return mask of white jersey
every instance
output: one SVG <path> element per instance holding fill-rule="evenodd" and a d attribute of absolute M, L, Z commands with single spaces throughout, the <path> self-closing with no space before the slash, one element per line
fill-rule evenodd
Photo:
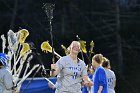
<path fill-rule="evenodd" d="M 0 93 L 12 93 L 13 82 L 13 78 L 10 72 L 5 68 L 1 68 L 0 71 Z"/>
<path fill-rule="evenodd" d="M 114 87 L 115 87 L 116 76 L 115 75 L 113 71 L 109 69 L 105 69 L 106 74 L 107 78 L 108 88 L 108 93 L 115 93 Z"/>
<path fill-rule="evenodd" d="M 81 86 L 82 78 L 80 77 L 84 77 L 82 76 L 87 75 L 87 71 L 85 63 L 81 60 L 79 60 L 79 62 L 77 64 L 73 63 L 73 62 L 70 56 L 68 55 L 66 56 L 65 56 L 59 59 L 56 63 L 57 67 L 59 67 L 60 71 L 60 74 L 58 74 L 57 79 L 56 85 L 56 89 L 55 93 L 81 93 Z"/>

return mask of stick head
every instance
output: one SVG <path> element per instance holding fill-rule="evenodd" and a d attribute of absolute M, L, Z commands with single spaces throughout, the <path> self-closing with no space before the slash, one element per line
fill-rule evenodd
<path fill-rule="evenodd" d="M 41 45 L 42 52 L 43 50 L 46 54 L 48 52 L 52 53 L 52 48 L 49 43 L 49 41 L 44 41 Z"/>
<path fill-rule="evenodd" d="M 28 30 L 24 29 L 20 30 L 19 29 L 20 34 L 19 41 L 20 43 L 24 43 L 25 40 L 29 34 Z"/>
<path fill-rule="evenodd" d="M 83 52 L 83 53 L 87 53 L 86 46 L 86 41 L 80 40 L 79 41 L 80 43 L 80 47 Z"/>
<path fill-rule="evenodd" d="M 22 47 L 23 46 L 20 52 L 20 55 L 24 55 L 26 52 L 30 51 L 30 47 L 28 43 L 22 43 Z"/>

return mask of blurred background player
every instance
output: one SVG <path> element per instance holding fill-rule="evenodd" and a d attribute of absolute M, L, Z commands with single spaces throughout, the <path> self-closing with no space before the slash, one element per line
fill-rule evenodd
<path fill-rule="evenodd" d="M 108 93 L 115 93 L 115 89 L 114 89 L 116 85 L 116 78 L 115 73 L 111 70 L 110 61 L 106 58 L 104 56 L 102 65 L 105 69 L 105 70 L 107 78 L 108 89 Z"/>
<path fill-rule="evenodd" d="M 2 53 L 0 53 L 0 93 L 12 93 L 13 92 L 12 88 L 13 90 L 13 79 L 12 75 L 8 69 L 7 70 L 7 66 L 8 56 L 6 54 Z"/>

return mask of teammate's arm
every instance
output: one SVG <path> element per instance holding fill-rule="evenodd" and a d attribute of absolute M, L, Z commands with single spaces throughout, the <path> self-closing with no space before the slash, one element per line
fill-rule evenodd
<path fill-rule="evenodd" d="M 93 86 L 93 82 L 91 81 L 87 75 L 83 76 L 84 85 L 88 87 Z"/>
<path fill-rule="evenodd" d="M 103 86 L 99 86 L 98 92 L 96 93 L 101 93 L 103 89 Z"/>

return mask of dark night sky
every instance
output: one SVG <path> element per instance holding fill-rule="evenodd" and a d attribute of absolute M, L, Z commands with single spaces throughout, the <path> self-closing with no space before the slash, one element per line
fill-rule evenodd
<path fill-rule="evenodd" d="M 53 26 L 54 45 L 55 51 L 63 56 L 65 55 L 63 50 L 60 45 L 63 44 L 68 47 L 71 41 L 76 39 L 76 35 L 79 35 L 79 37 L 87 42 L 87 50 L 89 50 L 89 44 L 92 39 L 95 43 L 94 52 L 97 53 L 101 53 L 105 56 L 109 58 L 111 62 L 112 68 L 115 72 L 117 76 L 117 82 L 116 93 L 140 93 L 139 85 L 140 81 L 139 80 L 140 76 L 139 71 L 140 61 L 138 60 L 140 56 L 140 27 L 139 29 L 140 23 L 140 4 L 139 0 L 119 0 L 119 4 L 114 2 L 118 0 L 57 0 L 52 2 L 56 4 L 55 5 L 55 9 L 53 13 L 52 28 Z M 9 29 L 11 29 L 15 32 L 18 32 L 19 27 L 23 28 L 28 29 L 30 34 L 26 41 L 35 43 L 36 51 L 40 53 L 42 58 L 42 61 L 45 65 L 47 69 L 51 63 L 51 53 L 46 54 L 41 51 L 40 46 L 42 42 L 47 40 L 51 43 L 50 35 L 49 22 L 47 16 L 44 11 L 43 7 L 43 3 L 51 2 L 53 1 L 49 0 L 12 0 L 0 0 L 0 35 L 5 34 L 5 36 Z M 121 57 L 119 60 L 119 52 L 121 47 Z M 84 55 L 86 63 L 88 61 L 85 55 Z M 119 61 L 122 59 L 122 62 Z M 14 5 L 17 4 L 17 6 Z"/>

